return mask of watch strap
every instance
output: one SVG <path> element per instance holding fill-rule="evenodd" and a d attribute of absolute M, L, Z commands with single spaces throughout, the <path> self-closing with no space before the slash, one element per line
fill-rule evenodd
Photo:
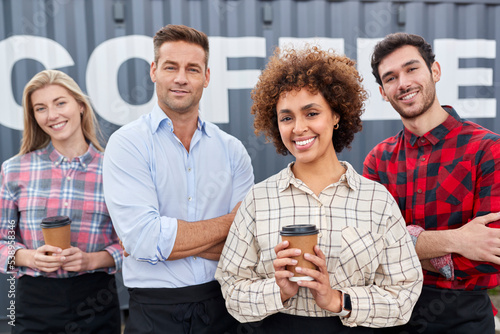
<path fill-rule="evenodd" d="M 342 294 L 341 299 L 341 304 L 342 302 L 341 308 L 342 306 L 341 312 L 336 313 L 334 312 L 330 313 L 337 316 L 341 316 L 343 317 L 348 315 L 351 311 L 352 310 L 345 309 L 344 306 L 345 302 L 345 298 L 349 298 L 350 300 L 350 295 L 346 294 L 345 292 L 341 291 Z"/>

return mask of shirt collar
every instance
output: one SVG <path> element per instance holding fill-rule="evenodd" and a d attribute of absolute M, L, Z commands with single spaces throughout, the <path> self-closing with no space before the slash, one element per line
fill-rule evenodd
<path fill-rule="evenodd" d="M 89 164 L 99 152 L 92 143 L 89 143 L 88 150 L 82 155 L 73 159 L 85 170 Z M 45 152 L 56 167 L 58 167 L 61 163 L 69 161 L 68 159 L 57 151 L 53 145 L 50 141 L 46 148 Z"/>
<path fill-rule="evenodd" d="M 451 130 L 461 126 L 462 120 L 456 111 L 450 106 L 443 106 L 443 108 L 449 115 L 445 121 L 436 127 L 425 134 L 421 137 L 417 136 L 407 129 L 404 130 L 405 134 L 405 138 L 407 139 L 411 146 L 415 145 L 418 139 L 423 138 L 427 139 L 432 145 L 436 144 L 447 136 Z"/>
<path fill-rule="evenodd" d="M 355 171 L 351 164 L 345 161 L 340 161 L 341 165 L 346 168 L 346 172 L 342 175 L 339 181 L 334 184 L 339 185 L 343 185 L 353 190 L 359 189 L 360 185 L 360 176 Z M 278 189 L 280 193 L 285 190 L 292 185 L 298 188 L 304 187 L 304 183 L 299 179 L 295 178 L 291 168 L 295 162 L 291 162 L 287 167 L 287 168 L 282 171 L 278 177 Z"/>
<path fill-rule="evenodd" d="M 163 111 L 159 106 L 158 103 L 156 103 L 151 113 L 151 129 L 154 134 L 161 126 L 165 126 L 172 134 L 174 131 L 173 124 L 171 120 Z M 207 136 L 211 137 L 210 131 L 206 125 L 206 122 L 202 120 L 200 116 L 198 116 L 198 122 L 197 129 L 201 131 L 207 135 Z"/>

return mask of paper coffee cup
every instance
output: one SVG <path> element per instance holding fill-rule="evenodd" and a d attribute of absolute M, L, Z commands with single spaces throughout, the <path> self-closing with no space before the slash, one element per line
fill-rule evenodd
<path fill-rule="evenodd" d="M 304 259 L 304 254 L 306 253 L 315 254 L 314 247 L 317 243 L 317 238 L 319 231 L 314 224 L 299 224 L 297 225 L 292 225 L 284 226 L 280 232 L 283 241 L 288 240 L 289 244 L 288 248 L 297 248 L 303 250 L 299 256 L 292 258 L 298 261 L 296 266 L 287 266 L 286 269 L 294 273 L 294 276 L 289 278 L 290 281 L 309 280 L 313 280 L 313 278 L 296 272 L 294 267 L 298 266 L 304 268 L 317 269 L 317 267 L 311 262 Z"/>
<path fill-rule="evenodd" d="M 70 230 L 71 219 L 66 216 L 54 216 L 52 217 L 47 217 L 43 219 L 40 225 L 42 229 L 43 234 L 45 243 L 47 245 L 58 247 L 62 249 L 71 248 L 71 228 Z M 48 256 L 52 254 L 52 252 L 47 252 Z"/>

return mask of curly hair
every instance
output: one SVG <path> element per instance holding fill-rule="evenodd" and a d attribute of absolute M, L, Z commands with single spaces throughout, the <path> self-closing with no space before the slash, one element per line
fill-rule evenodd
<path fill-rule="evenodd" d="M 339 55 L 331 51 L 324 51 L 315 46 L 305 48 L 300 50 L 290 49 L 281 50 L 277 48 L 259 78 L 258 82 L 252 92 L 253 105 L 250 112 L 255 115 L 254 124 L 256 135 L 264 134 L 267 142 L 273 142 L 279 154 L 286 155 L 290 153 L 285 146 L 281 138 L 278 126 L 276 106 L 280 97 L 293 90 L 298 91 L 306 87 L 313 94 L 320 93 L 325 99 L 332 110 L 340 116 L 339 127 L 333 134 L 332 140 L 336 153 L 341 152 L 345 147 L 349 148 L 355 133 L 361 131 L 362 127 L 361 115 L 364 111 L 364 102 L 367 98 L 367 94 L 362 85 L 362 79 L 355 67 L 355 62 L 347 57 Z"/>

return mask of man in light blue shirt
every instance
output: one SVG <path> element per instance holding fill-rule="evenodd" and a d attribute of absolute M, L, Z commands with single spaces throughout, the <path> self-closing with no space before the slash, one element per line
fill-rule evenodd
<path fill-rule="evenodd" d="M 113 223 L 127 253 L 123 266 L 124 282 L 130 293 L 129 316 L 125 333 L 155 333 L 167 330 L 173 333 L 233 333 L 237 324 L 225 308 L 219 285 L 214 279 L 217 263 L 235 213 L 254 180 L 250 157 L 240 141 L 199 117 L 199 103 L 204 89 L 208 86 L 210 75 L 208 64 L 208 37 L 203 33 L 185 26 L 168 25 L 157 32 L 154 38 L 155 59 L 151 65 L 150 76 L 156 87 L 158 102 L 152 112 L 121 128 L 112 135 L 106 148 L 104 164 L 104 189 L 106 201 Z"/>

